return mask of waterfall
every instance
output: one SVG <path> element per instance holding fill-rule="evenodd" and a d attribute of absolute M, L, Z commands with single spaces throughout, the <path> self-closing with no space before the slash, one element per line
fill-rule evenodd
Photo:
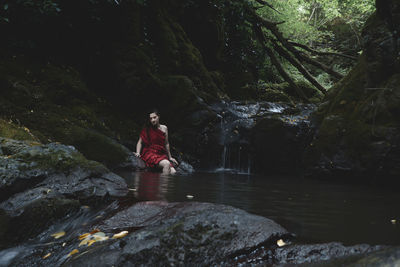
<path fill-rule="evenodd" d="M 217 115 L 219 122 L 215 124 L 213 148 L 207 159 L 212 169 L 218 172 L 232 172 L 237 173 L 250 174 L 253 168 L 258 163 L 256 158 L 252 159 L 254 152 L 259 148 L 250 145 L 252 130 L 256 123 L 256 120 L 263 118 L 273 118 L 283 121 L 286 125 L 297 126 L 306 121 L 308 116 L 315 107 L 314 105 L 298 105 L 294 106 L 286 103 L 258 102 L 251 103 L 233 102 L 223 102 L 212 105 L 211 107 Z"/>
<path fill-rule="evenodd" d="M 246 174 L 250 174 L 251 170 L 251 165 L 250 150 L 248 136 L 249 129 L 253 126 L 254 122 L 253 116 L 256 115 L 259 109 L 259 104 L 243 104 L 238 102 L 224 103 L 220 106 L 218 106 L 218 118 L 220 119 L 219 140 L 219 145 L 221 148 L 221 160 L 216 170 L 218 172 L 230 172 Z"/>

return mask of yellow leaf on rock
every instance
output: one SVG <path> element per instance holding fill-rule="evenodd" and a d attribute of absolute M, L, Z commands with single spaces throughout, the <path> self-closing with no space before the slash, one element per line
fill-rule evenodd
<path fill-rule="evenodd" d="M 95 240 L 89 240 L 87 245 L 90 246 L 97 241 Z"/>
<path fill-rule="evenodd" d="M 45 255 L 41 258 L 44 259 L 45 259 L 51 256 L 51 253 L 49 253 Z"/>
<path fill-rule="evenodd" d="M 280 247 L 284 246 L 287 244 L 281 239 L 277 241 L 277 245 Z"/>
<path fill-rule="evenodd" d="M 78 253 L 80 252 L 76 249 L 73 250 L 69 253 L 67 257 L 69 257 L 77 253 Z"/>
<path fill-rule="evenodd" d="M 96 233 L 92 236 L 94 240 L 99 241 L 104 241 L 109 239 L 108 235 L 107 237 L 103 232 L 100 232 Z"/>
<path fill-rule="evenodd" d="M 55 233 L 50 236 L 54 237 L 56 239 L 60 238 L 65 235 L 65 232 L 64 231 L 60 231 L 60 232 Z"/>
<path fill-rule="evenodd" d="M 78 246 L 79 247 L 83 245 L 87 245 L 87 243 L 88 243 L 90 239 L 89 238 L 85 238 L 87 239 L 82 240 Z"/>
<path fill-rule="evenodd" d="M 79 236 L 79 240 L 85 239 L 86 237 L 90 235 L 90 233 L 85 233 Z"/>
<path fill-rule="evenodd" d="M 121 238 L 125 236 L 130 232 L 127 231 L 123 231 L 117 234 L 114 234 L 112 238 L 114 239 Z"/>
<path fill-rule="evenodd" d="M 90 234 L 94 234 L 98 232 L 100 232 L 100 230 L 99 229 L 95 229 L 91 231 Z"/>

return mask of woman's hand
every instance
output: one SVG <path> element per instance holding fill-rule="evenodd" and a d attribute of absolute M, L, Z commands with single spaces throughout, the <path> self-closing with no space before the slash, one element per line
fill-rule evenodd
<path fill-rule="evenodd" d="M 176 159 L 175 159 L 171 157 L 170 160 L 174 165 L 178 166 L 179 164 Z"/>
<path fill-rule="evenodd" d="M 140 153 L 136 152 L 132 153 L 137 157 L 140 158 Z"/>

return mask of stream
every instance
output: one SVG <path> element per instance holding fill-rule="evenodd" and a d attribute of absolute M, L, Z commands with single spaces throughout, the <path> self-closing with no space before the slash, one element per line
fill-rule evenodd
<path fill-rule="evenodd" d="M 212 107 L 218 119 L 214 126 L 203 132 L 204 140 L 212 148 L 199 158 L 203 159 L 201 167 L 194 172 L 190 164 L 180 175 L 168 176 L 156 172 L 119 170 L 115 172 L 125 180 L 129 188 L 129 194 L 110 204 L 108 203 L 81 206 L 79 212 L 70 212 L 68 216 L 52 224 L 39 234 L 16 245 L 0 251 L 0 266 L 11 266 L 16 262 L 24 262 L 25 266 L 33 266 L 41 262 L 54 266 L 59 266 L 69 261 L 67 251 L 73 252 L 79 243 L 76 237 L 99 228 L 107 238 L 125 229 L 134 232 L 140 228 L 130 228 L 122 223 L 115 228 L 107 228 L 104 223 L 118 213 L 138 202 L 148 201 L 185 202 L 201 202 L 227 205 L 273 220 L 295 236 L 294 242 L 298 244 L 315 244 L 333 242 L 340 242 L 347 246 L 360 244 L 379 245 L 400 245 L 400 198 L 399 189 L 395 187 L 376 186 L 359 180 L 352 183 L 339 179 L 305 179 L 299 174 L 300 160 L 304 147 L 308 144 L 312 127 L 310 115 L 316 106 L 310 105 L 292 107 L 288 105 L 271 103 L 258 103 L 248 104 L 234 102 L 218 104 Z M 98 188 L 104 189 L 104 183 L 108 183 L 109 176 L 105 176 Z M 285 174 L 273 174 L 277 170 L 290 171 Z M 62 233 L 61 239 L 57 240 L 53 233 Z M 46 190 L 47 194 L 60 189 Z M 51 183 L 58 185 L 64 179 Z M 81 254 L 91 253 L 89 249 Z M 21 229 L 10 229 L 17 232 Z M 75 186 L 71 189 L 79 191 Z"/>
<path fill-rule="evenodd" d="M 364 243 L 373 244 L 400 245 L 400 195 L 397 189 L 354 184 L 337 183 L 325 181 L 305 179 L 300 177 L 248 175 L 229 173 L 195 173 L 191 175 L 170 177 L 161 175 L 157 173 L 142 172 L 132 173 L 119 173 L 124 177 L 131 188 L 135 188 L 135 197 L 140 200 L 192 201 L 207 202 L 230 205 L 271 219 L 297 235 L 297 241 L 305 243 L 315 243 L 337 241 L 349 245 Z"/>

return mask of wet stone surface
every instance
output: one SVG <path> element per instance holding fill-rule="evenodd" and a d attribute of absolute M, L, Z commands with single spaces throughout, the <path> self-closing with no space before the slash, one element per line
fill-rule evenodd
<path fill-rule="evenodd" d="M 0 251 L 0 266 L 37 266 L 46 264 L 53 266 L 208 266 L 212 265 L 225 266 L 324 266 L 363 266 L 364 260 L 373 263 L 377 257 L 382 262 L 396 262 L 398 258 L 398 250 L 375 251 L 385 247 L 380 246 L 356 245 L 347 247 L 339 243 L 311 244 L 295 244 L 293 235 L 271 220 L 260 216 L 250 214 L 244 211 L 230 206 L 196 202 L 182 202 L 170 203 L 159 201 L 137 203 L 122 210 L 115 203 L 97 213 L 86 212 L 80 217 L 67 219 L 61 226 L 57 224 L 40 234 L 33 245 L 26 244 Z M 90 244 L 83 244 L 79 236 L 91 232 L 99 231 L 106 238 Z M 49 235 L 57 229 L 64 229 L 67 234 L 57 241 Z M 128 231 L 127 235 L 119 239 L 112 238 L 114 234 L 122 231 Z"/>
<path fill-rule="evenodd" d="M 282 237 L 289 234 L 286 230 L 271 220 L 258 216 L 249 214 L 244 211 L 228 206 L 194 202 L 188 203 L 142 202 L 122 211 L 104 222 L 99 228 L 105 231 L 111 231 L 116 229 L 125 230 L 140 229 L 130 234 L 127 238 L 111 247 L 101 247 L 81 259 L 77 258 L 71 261 L 72 266 L 78 266 L 88 260 L 100 263 L 105 262 L 117 265 L 207 265 L 219 262 L 239 251 L 248 250 L 265 242 L 273 242 Z"/>
<path fill-rule="evenodd" d="M 122 178 L 112 173 L 100 163 L 88 160 L 73 147 L 54 143 L 44 145 L 36 142 L 27 142 L 1 138 L 0 145 L 2 152 L 0 156 L 0 224 L 3 228 L 0 232 L 0 247 L 5 247 L 11 245 L 15 242 L 31 237 L 37 234 L 56 220 L 78 210 L 80 205 L 97 201 L 107 202 L 109 198 L 124 197 L 128 192 L 127 185 Z"/>

